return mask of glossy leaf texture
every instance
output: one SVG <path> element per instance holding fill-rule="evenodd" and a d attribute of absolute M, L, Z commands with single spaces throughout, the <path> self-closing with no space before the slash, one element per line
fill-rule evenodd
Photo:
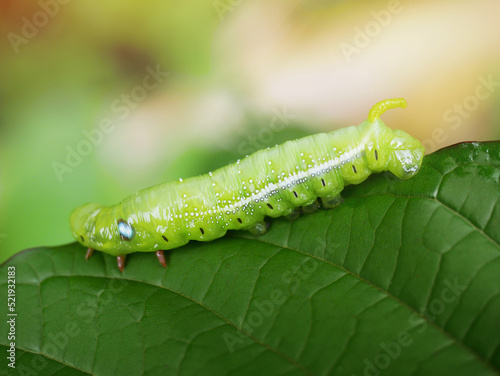
<path fill-rule="evenodd" d="M 345 203 L 333 210 L 321 210 L 292 221 L 276 219 L 267 235 L 256 239 L 247 232 L 236 232 L 211 243 L 193 243 L 171 252 L 167 271 L 160 266 L 153 253 L 130 255 L 124 274 L 119 273 L 115 259 L 97 252 L 87 263 L 84 259 L 85 250 L 77 244 L 24 251 L 1 266 L 0 296 L 2 320 L 0 338 L 0 368 L 14 375 L 175 375 L 492 375 L 500 373 L 500 142 L 458 144 L 425 157 L 421 173 L 405 182 L 388 173 L 375 175 L 362 184 L 344 189 Z M 7 280 L 8 267 L 16 268 L 16 369 L 8 369 Z"/>

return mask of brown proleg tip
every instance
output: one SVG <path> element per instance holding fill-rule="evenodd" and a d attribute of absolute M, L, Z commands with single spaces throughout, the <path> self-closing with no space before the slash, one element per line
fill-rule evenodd
<path fill-rule="evenodd" d="M 121 256 L 117 256 L 117 262 L 119 270 L 122 272 L 124 271 L 126 255 L 119 255 Z"/>
<path fill-rule="evenodd" d="M 159 250 L 155 252 L 155 253 L 161 265 L 165 268 L 167 267 L 165 257 L 164 252 L 163 250 Z"/>

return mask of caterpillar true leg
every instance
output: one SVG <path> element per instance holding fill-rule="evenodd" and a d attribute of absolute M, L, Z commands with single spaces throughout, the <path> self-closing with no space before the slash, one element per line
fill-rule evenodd
<path fill-rule="evenodd" d="M 117 262 L 119 270 L 122 272 L 124 271 L 126 256 L 127 255 L 119 255 L 121 256 L 117 256 Z"/>
<path fill-rule="evenodd" d="M 168 267 L 167 266 L 165 257 L 164 252 L 163 250 L 159 250 L 155 252 L 155 253 L 161 265 L 163 265 L 164 268 Z"/>
<path fill-rule="evenodd" d="M 88 260 L 92 255 L 94 251 L 94 249 L 90 248 L 88 248 L 86 254 L 85 259 Z"/>
<path fill-rule="evenodd" d="M 343 202 L 344 201 L 340 194 L 337 194 L 339 195 L 321 197 L 322 202 L 324 208 L 329 209 L 334 208 L 340 206 Z"/>
<path fill-rule="evenodd" d="M 248 229 L 253 235 L 257 236 L 261 236 L 265 234 L 268 230 L 270 227 L 270 222 L 261 221 L 259 222 L 258 222 L 252 227 Z"/>

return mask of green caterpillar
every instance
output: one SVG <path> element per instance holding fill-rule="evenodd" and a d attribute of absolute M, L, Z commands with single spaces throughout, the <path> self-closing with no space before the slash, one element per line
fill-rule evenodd
<path fill-rule="evenodd" d="M 389 129 L 379 118 L 388 109 L 407 106 L 405 100 L 400 98 L 381 101 L 370 110 L 367 120 L 358 126 L 353 126 L 326 133 L 313 135 L 260 151 L 214 172 L 184 180 L 173 181 L 142 190 L 116 205 L 108 207 L 97 204 L 87 204 L 79 207 L 73 211 L 70 221 L 73 234 L 78 241 L 88 249 L 86 259 L 90 257 L 94 249 L 116 256 L 119 269 L 123 271 L 126 254 L 137 252 L 155 252 L 161 264 L 166 267 L 164 251 L 179 247 L 192 240 L 209 241 L 222 237 L 229 230 L 249 230 L 258 235 L 265 233 L 268 227 L 263 220 L 265 216 L 274 217 L 294 214 L 299 206 L 312 211 L 319 196 L 324 207 L 330 208 L 340 204 L 340 193 L 345 185 L 362 183 L 372 172 L 390 171 L 402 180 L 415 176 L 421 165 L 425 150 L 420 142 L 403 131 Z"/>

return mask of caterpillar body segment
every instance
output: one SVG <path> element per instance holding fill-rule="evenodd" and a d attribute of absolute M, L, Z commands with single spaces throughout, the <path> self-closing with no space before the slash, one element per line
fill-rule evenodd
<path fill-rule="evenodd" d="M 378 103 L 371 109 L 368 120 L 357 126 L 348 127 L 325 134 L 318 134 L 287 142 L 279 146 L 259 151 L 241 160 L 208 174 L 183 180 L 169 182 L 142 190 L 116 205 L 107 207 L 96 204 L 87 204 L 76 209 L 71 215 L 71 225 L 74 237 L 83 245 L 118 257 L 119 269 L 123 269 L 126 254 L 137 252 L 155 252 L 161 264 L 166 266 L 163 251 L 180 247 L 191 240 L 210 241 L 221 237 L 229 230 L 250 230 L 256 234 L 263 234 L 268 227 L 263 221 L 265 217 L 294 216 L 298 207 L 306 207 L 303 211 L 314 210 L 316 200 L 320 197 L 325 207 L 334 207 L 340 203 L 340 194 L 345 185 L 362 183 L 372 172 L 390 171 L 400 178 L 406 179 L 415 175 L 421 166 L 424 150 L 419 141 L 402 131 L 388 129 L 379 117 L 386 109 L 407 106 L 403 99 L 390 99 Z"/>

